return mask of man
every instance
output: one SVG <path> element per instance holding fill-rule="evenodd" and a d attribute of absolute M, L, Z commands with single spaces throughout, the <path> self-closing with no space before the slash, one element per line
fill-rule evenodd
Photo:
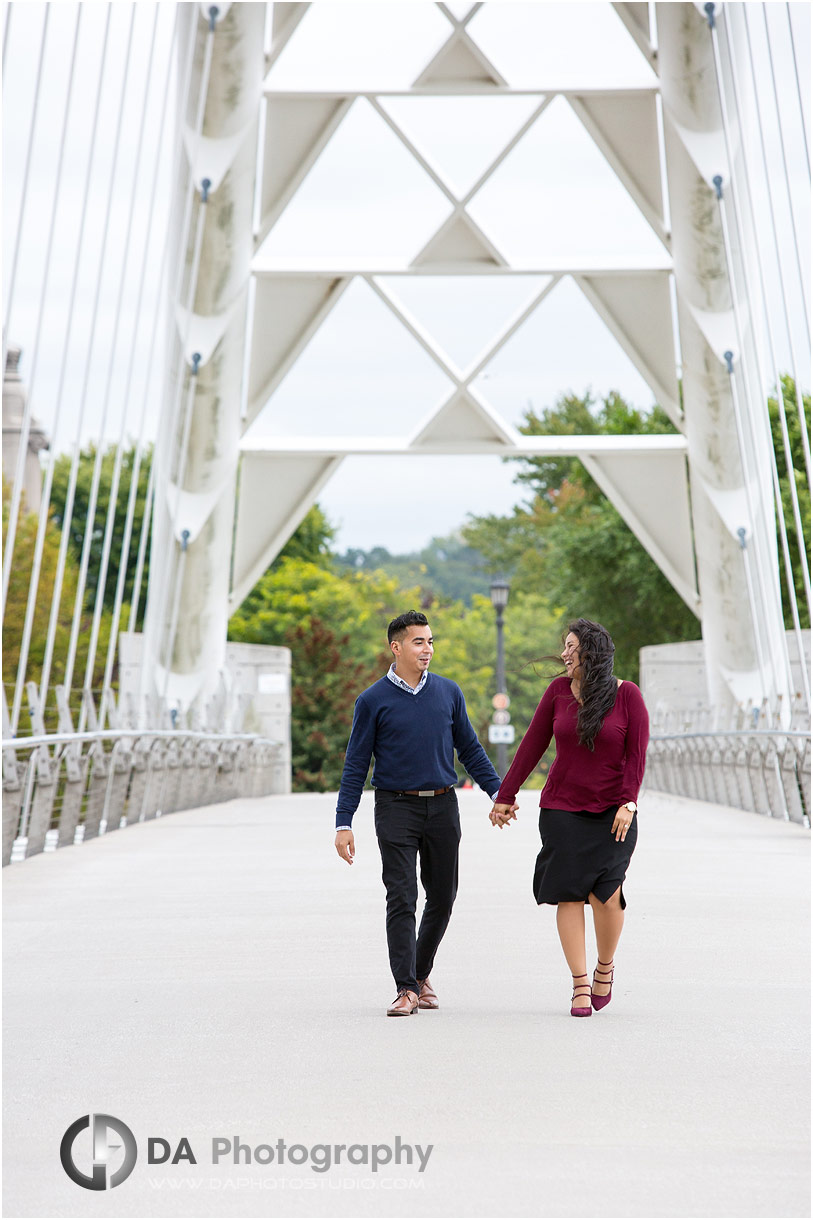
<path fill-rule="evenodd" d="M 387 893 L 386 927 L 390 962 L 398 995 L 387 1011 L 388 1016 L 412 1015 L 418 1008 L 436 1009 L 439 1001 L 428 979 L 438 947 L 448 924 L 457 890 L 460 824 L 455 787 L 454 750 L 474 781 L 493 799 L 501 782 L 469 722 L 462 692 L 455 682 L 428 672 L 435 647 L 426 616 L 411 610 L 389 623 L 388 641 L 394 660 L 387 674 L 358 696 L 337 804 L 335 847 L 340 857 L 352 865 L 355 851 L 352 821 L 374 754 L 375 824 L 382 860 L 382 877 Z M 426 901 L 417 938 L 415 931 L 417 896 L 416 860 L 418 855 Z"/>

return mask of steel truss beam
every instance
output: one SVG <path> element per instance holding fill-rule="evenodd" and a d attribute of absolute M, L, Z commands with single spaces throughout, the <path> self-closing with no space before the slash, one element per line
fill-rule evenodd
<path fill-rule="evenodd" d="M 582 461 L 688 605 L 701 615 L 708 640 L 712 698 L 719 700 L 776 696 L 743 640 L 759 633 L 747 598 L 733 595 L 743 584 L 743 558 L 730 548 L 732 522 L 741 507 L 742 474 L 731 469 L 716 487 L 704 466 L 702 442 L 716 418 L 706 391 L 725 409 L 719 343 L 709 343 L 710 328 L 719 339 L 727 327 L 724 315 L 701 306 L 700 271 L 687 260 L 685 231 L 670 233 L 664 215 L 661 159 L 664 152 L 673 214 L 681 208 L 683 226 L 691 209 L 679 183 L 697 148 L 707 154 L 713 141 L 695 118 L 681 122 L 695 87 L 686 55 L 710 57 L 701 47 L 704 19 L 695 4 L 658 5 L 672 14 L 659 21 L 660 48 L 652 46 L 649 5 L 631 2 L 612 6 L 649 63 L 662 73 L 664 60 L 670 65 L 664 82 L 665 142 L 657 86 L 562 90 L 514 88 L 473 39 L 470 26 L 477 4 L 460 20 L 443 3 L 437 6 L 449 22 L 448 38 L 408 88 L 348 91 L 275 88 L 273 65 L 309 11 L 308 5 L 274 5 L 272 46 L 266 60 L 258 229 L 253 235 L 255 292 L 244 433 L 297 362 L 356 276 L 361 278 L 451 382 L 450 392 L 428 408 L 409 437 L 302 437 L 259 439 L 243 436 L 230 606 L 236 606 L 285 542 L 343 458 L 351 454 L 497 453 L 503 455 L 570 453 Z M 505 421 L 472 383 L 565 275 L 571 276 L 685 436 L 552 438 L 524 437 Z M 521 139 L 540 121 L 554 96 L 563 96 L 662 244 L 662 254 L 639 258 L 511 260 L 470 212 L 471 205 Z M 357 101 L 369 104 L 450 205 L 448 214 L 411 260 L 269 257 L 262 245 Z M 538 102 L 471 187 L 461 194 L 389 111 L 386 99 L 411 96 L 536 97 Z M 546 280 L 466 368 L 459 368 L 405 306 L 387 277 L 543 275 Z M 687 414 L 684 419 L 677 380 L 671 276 L 675 271 L 681 339 L 688 362 L 683 388 Z M 707 346 L 705 361 L 715 374 L 704 382 L 695 379 L 698 335 Z M 700 569 L 701 605 L 695 571 L 694 539 L 698 532 L 707 551 Z M 196 662 L 202 673 L 213 662 L 201 655 Z M 734 516 L 724 488 L 734 488 Z M 753 521 L 748 525 L 764 539 L 765 529 Z M 764 568 L 771 547 L 757 557 Z M 690 502 L 687 456 L 694 496 Z M 728 630 L 716 629 L 727 614 Z"/>

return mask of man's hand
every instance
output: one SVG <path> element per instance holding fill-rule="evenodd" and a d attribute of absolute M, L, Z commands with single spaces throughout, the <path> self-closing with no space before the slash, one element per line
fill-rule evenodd
<path fill-rule="evenodd" d="M 508 825 L 512 819 L 516 821 L 516 812 L 519 808 L 519 804 L 515 802 L 512 806 L 505 804 L 494 804 L 489 816 L 492 825 L 499 826 L 500 830 L 504 825 Z"/>
<path fill-rule="evenodd" d="M 337 832 L 335 840 L 335 845 L 337 852 L 341 858 L 351 865 L 354 861 L 355 850 L 353 830 L 342 830 Z"/>

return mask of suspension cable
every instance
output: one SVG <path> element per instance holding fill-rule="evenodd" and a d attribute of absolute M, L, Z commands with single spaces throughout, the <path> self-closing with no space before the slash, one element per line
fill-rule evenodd
<path fill-rule="evenodd" d="M 751 469 L 750 452 L 759 453 L 759 439 L 754 432 L 757 416 L 756 405 L 753 400 L 750 379 L 746 374 L 743 362 L 745 348 L 736 283 L 731 237 L 722 187 L 722 178 L 718 176 L 714 180 L 730 284 L 732 307 L 744 387 L 749 406 L 747 414 L 748 432 L 743 425 L 743 419 L 734 375 L 732 353 L 726 356 L 744 477 L 744 487 L 753 536 L 755 537 L 759 517 L 755 512 L 752 498 L 750 473 Z M 730 177 L 732 207 L 740 248 L 744 249 L 741 224 L 734 181 L 732 146 L 719 41 L 714 17 L 715 5 L 706 4 L 716 74 L 725 148 Z M 756 582 L 762 607 L 762 615 L 754 621 L 755 637 L 759 634 L 757 623 L 774 621 L 762 564 L 757 557 L 756 568 Z M 782 634 L 783 654 L 789 690 L 793 689 L 792 675 L 786 639 Z M 741 532 L 740 537 L 748 582 L 752 579 L 748 571 L 750 558 L 746 538 Z M 767 680 L 770 671 L 762 670 L 763 689 L 768 689 Z M 755 477 L 757 495 L 762 498 L 761 481 Z M 748 447 L 749 433 L 752 449 Z M 753 472 L 757 476 L 758 467 Z"/>
<path fill-rule="evenodd" d="M 26 215 L 26 203 L 29 184 L 32 152 L 41 93 L 41 83 L 50 8 L 49 3 L 46 7 L 39 52 L 32 116 L 25 156 L 21 195 L 9 286 L 5 301 L 5 321 L 2 344 L 2 370 L 5 378 L 5 373 L 14 294 L 21 241 Z M 22 491 L 30 430 L 32 404 L 30 394 L 25 403 L 20 433 L 16 467 L 9 508 L 2 576 L 2 605 L 0 613 L 4 611 L 8 591 Z"/>
<path fill-rule="evenodd" d="M 798 493 L 793 475 L 793 461 L 784 403 L 783 386 L 779 373 L 771 314 L 768 302 L 763 268 L 762 245 L 756 241 L 756 262 L 777 400 L 777 407 L 787 470 L 789 478 L 792 509 L 797 536 L 800 562 L 809 613 L 813 614 L 810 579 Z M 770 451 L 773 473 L 778 528 L 787 544 L 787 530 L 774 448 L 771 443 Z M 752 231 L 756 234 L 757 228 L 748 160 L 743 147 L 742 159 L 745 187 L 744 195 L 748 209 Z M 741 133 L 743 129 L 739 90 L 733 65 L 732 40 L 726 20 L 724 28 L 729 50 L 733 96 L 738 125 Z M 774 215 L 772 210 L 771 215 L 776 256 L 779 257 Z M 795 585 L 791 596 L 795 602 Z"/>
<path fill-rule="evenodd" d="M 134 329 L 130 344 L 130 356 L 125 383 L 127 388 L 121 416 L 120 435 L 115 457 L 109 492 L 106 521 L 98 574 L 85 672 L 84 687 L 90 690 L 94 670 L 116 511 L 127 420 L 127 411 L 137 331 L 147 264 L 147 254 L 154 216 L 157 180 L 160 161 L 160 138 L 155 142 L 158 155 L 154 168 L 152 195 L 136 305 L 134 313 Z M 160 9 L 157 5 L 154 11 L 151 41 L 141 106 L 141 118 L 134 162 L 134 175 L 124 247 L 125 253 L 130 251 L 133 222 L 136 208 L 137 187 L 143 149 L 148 100 L 152 81 L 155 46 Z M 109 400 L 127 273 L 126 255 L 122 267 L 113 337 L 111 339 L 105 398 Z M 86 706 L 83 700 L 79 721 L 79 732 L 84 729 Z M 88 513 L 88 530 L 92 530 L 92 522 L 95 516 L 95 503 L 93 517 Z M 101 475 L 101 444 L 96 457 Z M 166 113 L 166 107 L 162 111 L 162 124 Z"/>
<path fill-rule="evenodd" d="M 802 131 L 804 149 L 807 167 L 808 179 L 810 179 L 811 173 L 810 159 L 806 121 L 806 107 L 803 100 L 798 62 L 796 52 L 791 13 L 790 3 L 786 3 L 785 6 L 788 25 L 792 57 Z"/>
<path fill-rule="evenodd" d="M 765 44 L 767 52 L 777 118 L 777 126 L 788 204 L 795 255 L 795 266 L 798 268 L 802 303 L 805 321 L 805 332 L 809 334 L 809 316 L 805 294 L 797 230 L 796 213 L 793 204 L 793 194 L 790 181 L 782 117 L 780 112 L 774 61 L 766 8 L 764 2 L 761 6 L 765 33 Z"/>
<path fill-rule="evenodd" d="M 41 492 L 38 521 L 25 617 L 19 655 L 11 717 L 12 726 L 16 729 L 18 723 L 37 599 L 42 557 L 49 519 L 49 506 L 55 461 L 51 454 Z M 39 362 L 40 344 L 43 332 L 43 314 L 51 267 L 51 257 L 56 220 L 61 191 L 67 128 L 71 108 L 77 49 L 82 16 L 81 5 L 77 12 L 59 147 L 54 194 L 45 255 L 45 267 L 40 298 L 31 375 L 28 388 L 29 400 L 33 400 Z M 55 435 L 59 420 L 60 403 L 58 400 L 51 433 Z M 13 545 L 13 539 L 7 545 L 6 558 L 10 561 Z M 20 454 L 26 453 L 21 444 Z"/>
<path fill-rule="evenodd" d="M 138 437 L 135 447 L 124 530 L 121 546 L 120 562 L 102 688 L 102 701 L 99 715 L 100 725 L 104 727 L 108 693 L 111 685 L 129 561 L 143 452 L 151 379 L 146 377 L 143 389 Z M 177 8 L 161 115 L 167 116 L 169 87 L 173 76 L 174 55 L 180 27 Z M 173 235 L 171 225 L 167 223 L 158 278 L 158 292 L 162 293 Z M 180 104 L 185 105 L 189 90 L 193 58 L 194 40 L 190 40 L 183 80 L 179 93 Z M 152 331 L 148 348 L 151 352 L 155 350 L 161 309 L 157 306 L 153 311 Z M 143 570 L 143 552 L 139 545 L 136 572 L 139 584 Z M 147 494 L 148 502 L 154 486 L 154 459 L 150 467 Z M 150 510 L 146 502 L 143 511 L 142 529 L 150 514 Z M 134 630 L 133 608 L 132 603 L 128 630 Z M 165 127 L 162 121 L 159 149 L 163 144 Z M 136 613 L 139 592 L 135 589 L 135 603 Z M 141 289 L 139 289 L 139 306 L 140 310 Z M 129 400 L 129 377 L 128 373 L 128 396 Z"/>
<path fill-rule="evenodd" d="M 153 508 L 155 485 L 155 471 L 156 467 L 155 456 L 153 452 L 145 501 L 144 512 L 137 556 L 136 568 L 133 585 L 133 593 L 128 620 L 128 632 L 136 630 L 137 620 L 145 564 L 146 550 L 150 532 L 151 516 Z"/>
<path fill-rule="evenodd" d="M 776 219 L 774 211 L 764 135 L 759 105 L 757 100 L 756 112 L 758 136 L 770 210 L 783 309 L 795 385 L 795 396 L 801 428 L 803 450 L 808 483 L 811 483 L 811 455 L 808 428 L 800 387 L 800 380 L 792 334 L 785 282 L 777 239 Z M 750 65 L 755 94 L 757 89 L 757 80 L 748 20 L 746 12 L 744 23 Z M 804 301 L 804 288 L 801 294 Z M 801 263 L 799 269 L 801 277 Z"/>
<path fill-rule="evenodd" d="M 102 44 L 98 81 L 90 137 L 90 150 L 83 194 L 79 232 L 76 240 L 72 280 L 67 314 L 68 324 L 62 356 L 56 399 L 56 418 L 60 414 L 63 400 L 68 358 L 76 313 L 75 306 L 87 218 L 90 189 L 96 146 L 96 135 L 101 107 L 101 101 L 112 6 L 108 4 Z M 44 702 L 48 690 L 60 610 L 77 479 L 85 403 L 83 394 L 77 418 L 76 431 L 61 529 L 60 542 L 40 684 L 40 701 Z M 48 479 L 52 481 L 56 459 L 55 443 L 49 456 Z"/>
<path fill-rule="evenodd" d="M 70 691 L 74 670 L 90 555 L 90 548 L 94 533 L 96 508 L 102 461 L 102 444 L 109 407 L 109 384 L 108 391 L 103 399 L 101 420 L 99 426 L 99 442 L 95 456 L 80 563 L 79 577 L 75 594 L 73 617 L 66 664 L 65 685 Z M 135 4 L 131 10 L 126 55 L 114 141 L 114 151 L 95 293 L 90 340 L 85 368 L 85 376 L 82 395 L 83 403 L 86 396 L 91 362 L 96 334 L 97 317 L 108 244 L 110 219 L 120 150 L 123 144 L 121 134 L 127 87 L 132 59 L 132 47 L 135 13 Z M 115 346 L 114 341 L 111 345 L 111 365 Z M 118 327 L 118 310 L 115 326 Z"/>
<path fill-rule="evenodd" d="M 6 74 L 5 74 L 7 49 L 9 44 L 9 37 L 11 25 L 11 15 L 13 4 L 9 2 L 6 7 L 3 38 L 2 61 L 3 87 L 5 86 Z"/>
<path fill-rule="evenodd" d="M 774 501 L 776 508 L 776 520 L 781 546 L 787 592 L 800 663 L 804 701 L 808 709 L 811 704 L 811 689 L 809 685 L 800 617 L 797 601 L 784 508 L 774 446 L 772 442 L 769 447 L 771 480 L 774 488 Z M 773 368 L 776 397 L 781 398 L 782 386 L 776 354 L 762 264 L 762 246 L 757 241 L 757 267 L 770 355 Z M 745 194 L 750 214 L 752 231 L 757 233 L 757 222 L 754 213 L 750 171 L 744 154 L 742 160 L 746 187 Z M 786 420 L 780 409 L 780 420 L 782 424 L 782 440 L 785 446 L 785 458 L 792 478 L 792 462 Z M 802 570 L 807 577 L 806 553 L 798 508 L 798 498 L 795 496 L 797 532 L 801 543 Z M 732 70 L 731 75 L 737 121 L 742 132 L 740 96 L 736 81 L 736 73 Z M 734 57 L 729 49 L 729 60 L 734 66 Z M 729 31 L 726 25 L 726 39 L 730 39 Z"/>
<path fill-rule="evenodd" d="M 30 174 L 31 156 L 35 134 L 36 123 L 40 100 L 43 64 L 51 6 L 49 2 L 45 8 L 35 85 L 33 106 L 25 157 L 17 225 L 9 287 L 5 295 L 5 324 L 3 334 L 2 357 L 2 367 L 5 371 L 14 293 L 22 231 L 26 213 L 26 204 Z M 10 517 L 9 536 L 12 537 Z"/>

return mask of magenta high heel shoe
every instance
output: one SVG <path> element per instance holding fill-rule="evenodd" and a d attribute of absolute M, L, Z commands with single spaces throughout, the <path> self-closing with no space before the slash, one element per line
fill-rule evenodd
<path fill-rule="evenodd" d="M 588 1017 L 592 1015 L 592 1010 L 590 1006 L 581 1007 L 574 1004 L 578 992 L 586 993 L 589 997 L 591 990 L 588 984 L 578 984 L 574 986 L 571 1003 L 570 1015 L 574 1017 Z M 578 976 L 571 976 L 574 980 L 581 977 L 588 978 L 586 974 Z M 586 998 L 583 994 L 581 998 Z"/>
<path fill-rule="evenodd" d="M 609 963 L 602 963 L 599 958 L 598 965 L 608 967 L 610 969 L 599 970 L 598 967 L 594 970 L 593 985 L 606 985 L 609 981 L 605 978 L 596 978 L 597 975 L 603 975 L 610 974 L 609 983 L 610 991 L 605 995 L 596 995 L 591 991 L 591 1005 L 597 1012 L 608 1005 L 612 997 L 612 990 L 614 970 L 614 959 Z"/>

